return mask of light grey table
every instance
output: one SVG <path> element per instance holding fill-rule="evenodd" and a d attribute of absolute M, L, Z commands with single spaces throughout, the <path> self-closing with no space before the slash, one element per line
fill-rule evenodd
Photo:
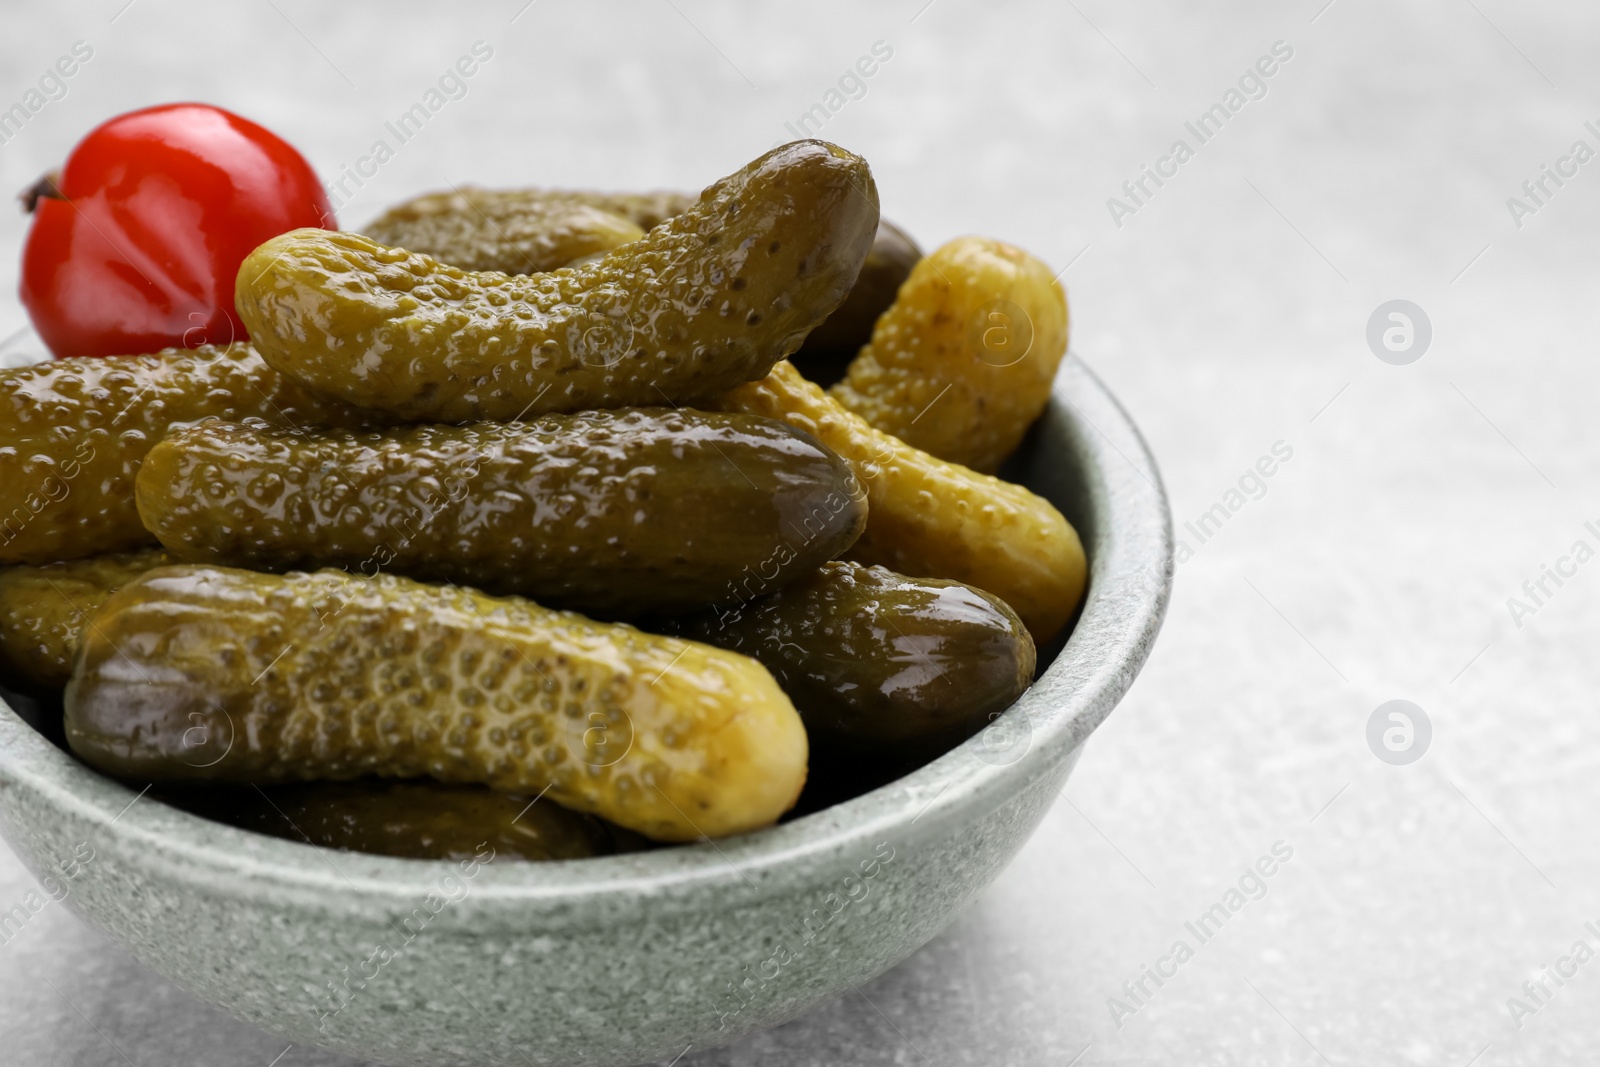
<path fill-rule="evenodd" d="M 375 176 L 347 184 L 341 218 L 357 226 L 391 200 L 451 183 L 698 187 L 784 139 L 798 118 L 872 160 L 886 211 L 930 248 L 964 231 L 1003 236 L 1066 268 L 1077 350 L 1125 400 L 1161 458 L 1186 553 L 1166 630 L 1144 675 L 1090 746 L 1070 786 L 1019 859 L 947 933 L 856 995 L 726 1050 L 689 1052 L 682 1064 L 1272 1064 L 1540 1065 L 1593 1062 L 1600 1035 L 1600 962 L 1570 957 L 1576 941 L 1600 951 L 1600 889 L 1597 563 L 1562 562 L 1600 516 L 1600 445 L 1596 439 L 1600 161 L 1562 162 L 1578 140 L 1599 151 L 1598 9 L 1564 0 L 1132 2 L 741 5 L 662 0 L 617 6 L 516 0 L 452 15 L 443 5 L 326 5 L 280 0 L 229 6 L 100 0 L 88 5 L 8 11 L 0 51 L 0 107 L 8 106 L 78 39 L 94 56 L 0 151 L 0 188 L 22 188 L 102 118 L 140 104 L 195 97 L 241 110 L 298 143 L 326 178 L 340 175 L 478 39 L 494 56 Z M 329 1067 L 351 1061 L 258 1034 L 154 977 L 62 907 L 50 906 L 0 949 L 0 1063 Z M 1389 699 L 1412 700 L 1432 724 L 1427 752 L 1408 766 L 1382 762 L 1367 743 L 1368 718 Z M 1366 339 L 1369 317 L 1396 298 L 1414 302 L 1431 322 L 1431 343 L 1413 363 L 1380 362 Z M 1273 847 L 1293 854 L 1204 942 L 1191 929 Z M 23 220 L 5 212 L 0 232 L 0 338 L 26 325 L 12 294 Z M 0 850 L 0 907 L 22 897 L 33 879 Z M 841 76 L 880 41 L 891 56 L 835 97 Z M 1240 106 L 1203 142 L 1184 124 L 1231 102 Z M 1547 165 L 1572 172 L 1532 201 L 1521 188 Z M 1570 572 L 1533 601 L 1522 589 L 1548 566 Z M 1259 482 L 1247 473 L 1275 448 L 1293 454 Z M 1271 78 L 1239 80 L 1281 40 Z M 1147 165 L 1170 175 L 1128 197 Z M 1182 138 L 1193 158 L 1164 161 Z"/>

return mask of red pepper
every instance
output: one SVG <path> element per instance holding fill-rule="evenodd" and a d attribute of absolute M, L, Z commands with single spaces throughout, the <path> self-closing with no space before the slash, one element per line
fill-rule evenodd
<path fill-rule="evenodd" d="M 273 236 L 301 226 L 336 228 L 332 207 L 312 168 L 292 146 L 262 127 L 220 108 L 199 104 L 170 104 L 127 113 L 97 127 L 73 150 L 62 169 L 22 195 L 35 216 L 23 254 L 21 298 L 38 332 L 56 356 L 130 354 L 246 339 L 246 331 L 234 308 L 234 283 L 241 262 L 253 249 Z"/>

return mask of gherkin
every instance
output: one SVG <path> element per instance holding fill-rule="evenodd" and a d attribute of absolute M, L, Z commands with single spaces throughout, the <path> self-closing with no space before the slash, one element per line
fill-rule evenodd
<path fill-rule="evenodd" d="M 545 798 L 493 791 L 479 786 L 448 785 L 438 782 L 369 780 L 350 782 L 317 782 L 260 788 L 216 786 L 162 790 L 159 799 L 195 814 L 260 833 L 330 848 L 417 859 L 550 861 L 611 854 L 640 848 L 643 839 L 586 814 L 570 811 Z"/>
<path fill-rule="evenodd" d="M 998 598 L 955 582 L 909 578 L 880 567 L 842 561 L 829 563 L 781 590 L 745 604 L 672 621 L 668 632 L 755 657 L 770 670 L 800 711 L 815 748 L 898 756 L 936 752 L 969 735 L 1013 703 L 1032 682 L 1036 648 L 1018 616 Z"/>
<path fill-rule="evenodd" d="M 156 548 L 114 553 L 43 565 L 18 565 L 0 568 L 0 659 L 10 676 L 43 690 L 60 690 L 69 679 L 83 629 L 111 593 L 149 570 L 176 562 L 165 550 Z"/>
<path fill-rule="evenodd" d="M 441 262 L 472 271 L 498 271 L 514 275 L 554 270 L 590 256 L 602 255 L 644 236 L 644 229 L 624 217 L 577 201 L 553 199 L 538 200 L 519 204 L 515 210 L 497 210 L 491 205 L 480 206 L 461 193 L 409 202 L 392 209 L 360 231 L 378 243 L 428 255 Z"/>
<path fill-rule="evenodd" d="M 667 842 L 726 836 L 770 825 L 795 802 L 805 779 L 809 747 L 800 718 L 764 666 L 736 653 L 463 589 L 434 587 L 386 574 L 364 579 L 338 570 L 280 576 L 219 567 L 176 566 L 148 572 L 109 598 L 87 631 L 65 699 L 65 733 L 72 750 L 90 766 L 124 779 L 166 785 L 426 777 L 539 796 Z"/>
<path fill-rule="evenodd" d="M 618 193 L 536 188 L 493 190 L 467 186 L 444 192 L 425 194 L 395 205 L 359 230 L 379 244 L 406 249 L 467 270 L 528 274 L 586 262 L 643 236 L 645 232 L 695 205 L 694 195 L 668 192 Z M 871 339 L 876 319 L 894 303 L 897 291 L 923 253 L 905 232 L 887 220 L 881 220 L 873 244 L 845 301 L 811 332 L 791 359 L 804 375 L 826 386 L 840 379 L 861 348 Z"/>
<path fill-rule="evenodd" d="M 537 216 L 549 208 L 574 204 L 621 218 L 645 232 L 694 206 L 698 194 L 668 191 L 635 193 L 549 188 L 486 189 L 470 185 L 457 187 L 451 191 L 424 194 L 390 207 L 363 230 L 384 243 L 390 243 L 382 234 L 393 234 L 410 223 L 429 218 L 453 218 L 461 227 L 472 227 L 474 240 L 487 239 L 496 226 L 528 216 Z"/>
<path fill-rule="evenodd" d="M 313 229 L 294 230 L 261 244 L 241 265 L 236 288 L 237 309 L 268 364 L 327 395 L 405 419 L 438 421 L 507 420 L 538 413 L 694 401 L 763 375 L 845 299 L 871 246 L 878 221 L 877 193 L 864 160 L 824 142 L 800 141 L 775 149 L 709 188 L 693 206 L 637 240 L 583 266 L 530 275 L 470 272 L 357 235 Z"/>
<path fill-rule="evenodd" d="M 839 380 L 863 347 L 871 340 L 876 322 L 895 302 L 900 288 L 922 256 L 920 249 L 904 231 L 887 220 L 880 220 L 877 236 L 846 301 L 826 320 L 808 335 L 804 344 L 790 359 L 809 380 L 828 386 Z"/>
<path fill-rule="evenodd" d="M 767 378 L 734 389 L 717 401 L 721 408 L 783 419 L 815 436 L 849 462 L 868 493 L 868 525 L 848 557 L 907 575 L 956 580 L 997 596 L 1021 616 L 1036 643 L 1046 643 L 1066 626 L 1082 597 L 1087 577 L 1087 561 L 1077 532 L 1052 504 L 1021 486 L 937 458 L 875 428 L 784 362 L 777 365 Z"/>
<path fill-rule="evenodd" d="M 891 306 L 878 319 L 870 337 L 831 394 L 871 425 L 937 457 L 992 474 L 1012 454 L 1048 402 L 1052 384 L 1068 343 L 1068 307 L 1064 291 L 1046 264 L 1021 249 L 986 237 L 962 237 L 945 244 L 914 267 Z"/>
<path fill-rule="evenodd" d="M 206 423 L 174 435 L 151 451 L 137 484 L 141 519 L 179 559 L 277 570 L 336 565 L 369 574 L 381 570 L 535 597 L 541 602 L 614 618 L 645 612 L 694 609 L 779 587 L 850 548 L 866 522 L 866 501 L 847 463 L 806 435 L 779 421 L 746 415 L 665 409 L 627 409 L 544 416 L 519 423 L 415 426 L 370 433 L 282 431 L 257 424 Z"/>
<path fill-rule="evenodd" d="M 76 357 L 0 371 L 0 564 L 52 562 L 155 544 L 155 538 L 140 525 L 133 493 L 134 479 L 147 452 L 170 431 L 209 418 L 241 419 L 256 417 L 287 428 L 377 426 L 389 420 L 318 394 L 266 366 L 249 344 L 240 344 L 110 358 Z"/>

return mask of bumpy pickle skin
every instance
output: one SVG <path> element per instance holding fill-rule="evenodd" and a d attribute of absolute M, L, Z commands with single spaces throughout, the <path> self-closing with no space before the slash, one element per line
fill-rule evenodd
<path fill-rule="evenodd" d="M 236 306 L 267 363 L 311 387 L 359 406 L 418 421 L 508 420 L 547 412 L 691 402 L 764 375 L 844 300 L 871 245 L 878 221 L 877 193 L 864 160 L 824 142 L 802 141 L 779 147 L 707 189 L 695 206 L 596 262 L 532 276 L 468 272 L 352 234 L 312 229 L 294 230 L 262 244 L 240 266 Z"/>
<path fill-rule="evenodd" d="M 846 300 L 832 315 L 808 335 L 803 345 L 791 358 L 791 362 L 809 379 L 823 386 L 829 386 L 840 380 L 863 346 L 870 341 L 877 320 L 894 302 L 901 286 L 922 256 L 921 251 L 906 233 L 889 221 L 881 219 L 874 243 Z"/>
<path fill-rule="evenodd" d="M 835 398 L 871 425 L 933 455 L 989 474 L 998 469 L 1047 405 L 1054 377 L 1067 347 L 1069 323 L 1066 294 L 1046 264 L 1019 248 L 985 237 L 962 237 L 943 245 L 913 269 L 890 307 L 877 321 L 869 341 L 831 391 Z"/>
<path fill-rule="evenodd" d="M 609 192 L 552 188 L 487 189 L 470 185 L 458 187 L 451 191 L 424 194 L 390 207 L 374 224 L 400 224 L 430 216 L 452 216 L 480 231 L 490 231 L 500 220 L 516 217 L 526 212 L 539 212 L 554 206 L 577 204 L 620 217 L 643 231 L 648 231 L 695 205 L 698 194 L 661 190 L 643 193 Z"/>
<path fill-rule="evenodd" d="M 39 564 L 152 545 L 156 539 L 140 525 L 133 490 L 135 476 L 148 451 L 172 429 L 209 418 L 263 418 L 278 425 L 352 427 L 373 425 L 385 420 L 314 393 L 266 366 L 247 343 L 113 358 L 77 357 L 0 371 L 0 564 Z"/>
<path fill-rule="evenodd" d="M 582 263 L 642 236 L 646 231 L 695 204 L 693 195 L 663 192 L 634 194 L 535 189 L 495 190 L 463 187 L 454 191 L 426 194 L 394 206 L 359 231 L 381 244 L 424 254 L 466 270 L 527 274 Z M 809 334 L 791 359 L 807 378 L 826 386 L 838 381 L 871 335 L 877 319 L 891 304 L 922 252 L 904 230 L 881 218 L 874 242 L 845 301 Z"/>
<path fill-rule="evenodd" d="M 245 787 L 206 787 L 163 791 L 158 798 L 195 814 L 251 831 L 328 848 L 416 859 L 549 861 L 612 854 L 639 840 L 631 832 L 611 827 L 591 815 L 570 811 L 545 798 L 492 791 L 486 788 L 421 781 L 318 782 L 270 787 L 264 790 Z"/>
<path fill-rule="evenodd" d="M 762 380 L 732 390 L 717 401 L 722 408 L 783 419 L 813 435 L 848 461 L 866 488 L 869 503 L 866 529 L 847 557 L 908 575 L 954 580 L 998 596 L 1023 619 L 1037 645 L 1046 643 L 1064 628 L 1082 596 L 1088 573 L 1079 535 L 1052 504 L 1024 488 L 932 456 L 874 428 L 783 362 Z"/>
<path fill-rule="evenodd" d="M 1014 702 L 1033 681 L 1036 649 L 1020 618 L 997 597 L 955 582 L 909 578 L 882 568 L 837 560 L 779 591 L 735 609 L 697 614 L 677 621 L 667 632 L 752 656 L 767 666 L 801 713 L 814 748 L 897 755 L 935 752 L 970 735 Z"/>
<path fill-rule="evenodd" d="M 67 743 L 86 764 L 126 780 L 167 784 L 206 782 L 265 784 L 371 776 L 485 784 L 500 791 L 539 795 L 666 842 L 726 836 L 770 825 L 795 802 L 805 779 L 809 748 L 799 715 L 763 666 L 738 654 L 463 589 L 435 587 L 388 575 L 365 579 L 337 571 L 277 576 L 226 568 L 179 566 L 151 571 L 110 597 L 87 632 L 65 698 Z"/>
<path fill-rule="evenodd" d="M 151 451 L 136 485 L 142 522 L 180 559 L 279 571 L 334 566 L 369 574 L 379 570 L 534 597 L 542 603 L 611 618 L 630 618 L 642 612 L 691 610 L 749 595 L 746 587 L 776 588 L 849 549 L 866 525 L 866 497 L 847 463 L 812 438 L 782 422 L 748 415 L 665 409 L 624 409 L 545 416 L 517 423 L 405 427 L 370 433 L 280 431 L 261 424 L 204 423 L 174 435 Z"/>
<path fill-rule="evenodd" d="M 465 202 L 456 210 L 422 211 L 402 205 L 385 213 L 360 231 L 380 244 L 423 254 L 465 270 L 525 274 L 554 270 L 585 258 L 606 253 L 644 237 L 644 229 L 623 217 L 577 201 L 547 200 L 525 204 L 517 210 L 489 212 Z"/>
<path fill-rule="evenodd" d="M 0 667 L 10 679 L 19 679 L 40 691 L 59 691 L 68 682 L 84 625 L 117 588 L 152 569 L 177 562 L 163 550 L 158 548 L 108 554 L 52 564 L 11 566 L 0 569 Z"/>

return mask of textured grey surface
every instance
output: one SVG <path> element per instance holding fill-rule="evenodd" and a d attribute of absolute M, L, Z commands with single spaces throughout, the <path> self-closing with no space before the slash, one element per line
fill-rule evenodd
<path fill-rule="evenodd" d="M 1074 346 L 1130 407 L 1160 459 L 1180 525 L 1210 509 L 1280 439 L 1295 455 L 1185 563 L 1157 654 L 1017 861 L 950 930 L 895 970 L 802 1020 L 681 1064 L 779 1064 L 1208 1064 L 1536 1065 L 1587 1062 L 1600 1035 L 1600 964 L 1588 962 L 1517 1028 L 1506 1002 L 1599 922 L 1595 579 L 1586 565 L 1517 628 L 1505 603 L 1600 520 L 1600 463 L 1594 454 L 1596 237 L 1600 174 L 1591 162 L 1517 228 L 1505 202 L 1600 120 L 1600 76 L 1591 60 L 1600 11 L 1564 0 L 1501 0 L 1014 4 L 803 5 L 782 12 L 678 1 L 607 10 L 551 0 L 493 5 L 455 22 L 435 6 L 401 7 L 397 25 L 375 31 L 373 9 L 280 1 L 219 12 L 141 0 L 110 24 L 123 0 L 78 9 L 8 14 L 0 102 L 10 103 L 73 39 L 93 40 L 97 58 L 0 153 L 0 186 L 21 188 L 99 118 L 133 105 L 191 96 L 231 105 L 289 136 L 324 173 L 338 173 L 475 38 L 492 41 L 497 57 L 342 213 L 357 224 L 391 200 L 451 182 L 695 186 L 767 148 L 880 38 L 895 55 L 821 130 L 872 160 L 886 211 L 929 246 L 964 231 L 1011 238 L 1064 268 L 1075 315 Z M 234 1025 L 140 969 L 53 904 L 0 951 L 0 1050 L 20 1063 L 266 1065 L 347 1064 Z M 1119 230 L 1105 203 L 1280 39 L 1295 53 L 1250 102 Z M 1295 850 L 1267 887 L 1118 1029 L 1105 1002 L 1158 957 L 1278 839 Z M 1412 766 L 1386 766 L 1366 746 L 1367 717 L 1392 698 L 1414 700 L 1433 720 L 1432 748 Z M 1417 302 L 1435 327 L 1431 350 L 1409 367 L 1383 364 L 1366 347 L 1367 318 L 1392 298 Z M 21 897 L 31 881 L 13 864 L 0 877 L 0 901 Z M 0 297 L 0 338 L 24 322 L 16 305 Z M 15 249 L 22 222 L 0 216 L 0 248 Z M 14 290 L 9 254 L 0 255 L 0 294 Z"/>

